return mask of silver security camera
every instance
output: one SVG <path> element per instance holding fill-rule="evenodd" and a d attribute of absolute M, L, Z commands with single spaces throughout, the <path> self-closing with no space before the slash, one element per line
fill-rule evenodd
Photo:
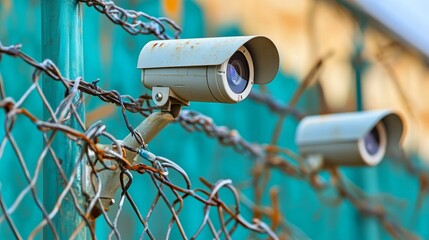
<path fill-rule="evenodd" d="M 142 81 L 145 87 L 152 90 L 152 97 L 156 105 L 168 109 L 170 104 L 189 105 L 189 101 L 214 102 L 233 103 L 241 101 L 248 96 L 253 84 L 266 84 L 272 81 L 277 73 L 279 66 L 279 55 L 276 47 L 270 39 L 262 36 L 241 36 L 237 37 L 225 37 L 151 41 L 144 46 L 140 53 L 138 61 L 138 68 L 142 70 Z"/>
<path fill-rule="evenodd" d="M 333 114 L 329 115 L 309 116 L 301 120 L 298 126 L 295 140 L 301 154 L 305 157 L 319 157 L 323 167 L 334 167 L 339 165 L 352 166 L 366 165 L 372 166 L 376 165 L 380 162 L 387 152 L 399 151 L 400 147 L 400 142 L 403 130 L 403 125 L 400 117 L 392 111 L 386 110 L 371 111 Z"/>

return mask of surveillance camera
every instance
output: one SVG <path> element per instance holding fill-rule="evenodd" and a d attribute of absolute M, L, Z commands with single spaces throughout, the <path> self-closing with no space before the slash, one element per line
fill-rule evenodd
<path fill-rule="evenodd" d="M 339 165 L 352 166 L 366 165 L 371 166 L 377 165 L 382 159 L 387 152 L 398 151 L 403 129 L 403 125 L 400 117 L 392 111 L 386 110 L 379 110 L 377 111 L 356 112 L 304 117 L 300 122 L 297 129 L 295 140 L 301 154 L 305 157 L 317 156 L 321 158 L 323 167 L 334 167 Z"/>
<path fill-rule="evenodd" d="M 247 97 L 254 84 L 266 84 L 272 81 L 279 69 L 279 57 L 277 49 L 271 40 L 262 36 L 241 36 L 237 37 L 225 37 L 151 41 L 144 46 L 140 53 L 138 61 L 138 68 L 142 70 L 142 81 L 145 87 L 152 90 L 152 96 L 156 105 L 163 107 L 171 100 L 180 105 L 189 105 L 189 101 L 214 102 L 233 103 L 241 101 Z"/>

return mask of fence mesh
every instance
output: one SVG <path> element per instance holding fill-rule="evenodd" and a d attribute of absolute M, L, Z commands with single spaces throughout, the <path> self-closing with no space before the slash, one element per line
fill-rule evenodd
<path fill-rule="evenodd" d="M 0 79 L 0 107 L 4 110 L 3 133 L 0 148 L 0 161 L 17 161 L 25 179 L 23 187 L 12 200 L 5 198 L 0 189 L 0 204 L 3 213 L 0 218 L 0 225 L 6 225 L 17 239 L 39 237 L 44 229 L 58 239 L 58 231 L 52 223 L 66 201 L 72 201 L 76 212 L 81 216 L 80 223 L 74 230 L 71 238 L 76 237 L 82 231 L 88 231 L 92 238 L 96 238 L 95 230 L 96 218 L 102 218 L 111 232 L 109 237 L 120 239 L 123 233 L 118 226 L 124 205 L 129 203 L 135 214 L 132 220 L 141 224 L 141 237 L 160 238 L 152 230 L 151 225 L 161 223 L 165 229 L 163 237 L 169 238 L 174 230 L 184 238 L 196 238 L 204 229 L 212 234 L 213 238 L 230 239 L 239 227 L 255 233 L 262 238 L 304 238 L 305 234 L 288 222 L 282 214 L 276 188 L 269 192 L 273 205 L 269 207 L 262 206 L 261 198 L 267 183 L 263 180 L 274 170 L 281 172 L 284 176 L 307 182 L 325 202 L 333 203 L 347 200 L 362 214 L 373 217 L 395 238 L 411 239 L 417 237 L 393 219 L 389 203 L 394 204 L 388 196 L 370 196 L 353 184 L 336 169 L 331 170 L 328 178 L 312 170 L 302 157 L 289 150 L 277 146 L 275 135 L 271 144 L 258 144 L 245 140 L 237 131 L 216 124 L 211 118 L 193 110 L 183 110 L 175 121 L 189 132 L 202 132 L 209 137 L 217 139 L 222 145 L 231 147 L 240 154 L 245 154 L 254 167 L 251 183 L 255 191 L 254 199 L 250 199 L 241 194 L 229 179 L 221 179 L 213 184 L 200 177 L 205 188 L 193 188 L 186 171 L 172 160 L 157 155 L 148 149 L 143 138 L 136 132 L 128 121 L 126 113 L 147 116 L 159 110 L 151 103 L 151 97 L 147 95 L 136 97 L 121 94 L 117 91 L 100 89 L 96 81 L 88 82 L 81 78 L 65 79 L 54 63 L 49 59 L 39 62 L 22 52 L 20 44 L 7 46 L 0 45 L 0 59 L 11 57 L 21 60 L 34 69 L 30 83 L 22 95 L 14 98 L 5 88 L 12 79 Z M 181 30 L 174 22 L 165 18 L 154 18 L 144 13 L 120 8 L 110 2 L 91 0 L 80 0 L 110 18 L 113 23 L 118 24 L 131 34 L 152 34 L 161 39 L 168 39 L 165 23 L 174 30 L 174 37 L 179 37 Z M 122 110 L 123 124 L 140 144 L 139 149 L 129 146 L 106 130 L 106 125 L 99 121 L 86 127 L 76 110 L 83 102 L 86 95 L 94 96 L 104 103 L 112 103 Z M 256 102 L 265 105 L 275 114 L 279 116 L 278 129 L 283 125 L 286 116 L 301 119 L 305 115 L 294 107 L 308 85 L 317 79 L 317 73 L 322 67 L 329 55 L 316 62 L 299 87 L 289 104 L 284 105 L 263 92 L 253 92 L 249 98 Z M 41 173 L 48 154 L 55 163 L 57 172 L 44 174 L 58 174 L 64 183 L 53 209 L 47 209 L 41 198 Z M 66 136 L 81 152 L 71 173 L 64 172 L 61 161 L 51 144 L 59 135 Z M 24 121 L 29 121 L 44 143 L 39 153 L 26 154 L 25 142 L 14 139 L 14 131 Z M 41 213 L 40 220 L 27 236 L 22 234 L 23 224 L 14 220 L 14 214 L 29 203 Z M 50 105 L 40 84 L 42 74 L 46 75 L 49 81 L 56 81 L 63 86 L 64 98 L 56 109 Z M 120 187 L 118 203 L 101 195 L 103 187 L 102 174 L 110 171 L 118 173 Z M 199 226 L 189 229 L 180 219 L 190 213 L 181 211 L 189 201 L 197 202 L 204 207 Z M 392 156 L 405 169 L 418 177 L 422 186 L 422 197 L 427 190 L 428 174 L 413 165 L 405 155 Z M 143 198 L 133 195 L 129 190 L 131 186 L 138 185 L 133 179 L 136 175 L 145 176 L 155 189 L 154 195 Z M 83 165 L 90 169 L 86 172 L 90 187 L 82 186 L 84 204 L 73 186 L 81 175 L 78 165 Z M 26 109 L 25 102 L 37 98 L 42 104 L 49 117 L 44 117 L 34 109 Z M 154 212 L 158 207 L 167 209 L 171 217 L 167 219 L 156 219 Z M 125 157 L 127 151 L 136 153 L 139 159 L 135 164 Z M 250 208 L 253 213 L 253 219 L 243 217 L 242 208 Z M 68 123 L 75 120 L 80 127 L 71 129 Z M 14 158 L 4 158 L 6 151 L 13 151 Z M 142 207 L 141 201 L 148 203 L 149 208 Z M 1 181 L 1 188 L 10 183 Z M 116 206 L 108 209 L 106 202 Z M 145 22 L 140 17 L 150 21 Z"/>

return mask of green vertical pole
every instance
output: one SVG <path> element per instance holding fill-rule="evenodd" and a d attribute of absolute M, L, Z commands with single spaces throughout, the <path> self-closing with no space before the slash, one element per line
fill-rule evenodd
<path fill-rule="evenodd" d="M 74 79 L 79 76 L 83 76 L 83 56 L 82 33 L 82 10 L 80 4 L 75 0 L 42 0 L 42 51 L 43 59 L 51 59 L 58 67 L 64 77 L 68 79 Z M 60 210 L 53 220 L 53 224 L 57 232 L 60 239 L 68 239 L 82 221 L 82 218 L 77 211 L 71 195 L 69 193 L 63 200 Z M 48 156 L 44 163 L 44 193 L 43 197 L 45 207 L 49 213 L 53 208 L 60 194 L 64 190 L 65 183 L 61 177 L 52 157 Z M 52 145 L 54 151 L 61 162 L 61 167 L 69 178 L 76 165 L 80 152 L 79 147 L 65 136 L 64 134 L 57 132 Z M 60 82 L 55 81 L 45 76 L 42 83 L 44 92 L 50 105 L 55 109 L 65 97 L 65 89 Z M 81 166 L 78 166 L 78 172 L 75 180 L 73 186 L 82 207 L 84 203 L 84 197 L 81 190 Z M 64 123 L 62 123 L 76 129 L 80 128 L 75 118 L 72 118 Z M 44 235 L 44 239 L 54 239 L 52 233 L 48 227 L 45 227 Z M 84 108 L 82 103 L 77 107 L 77 111 L 82 120 L 84 120 Z M 83 230 L 77 235 L 77 239 L 86 239 L 86 231 Z M 44 119 L 50 118 L 48 111 L 44 108 Z M 75 101 L 80 97 L 76 96 Z"/>
<path fill-rule="evenodd" d="M 354 66 L 355 75 L 355 79 L 356 103 L 356 110 L 359 111 L 363 111 L 364 109 L 363 105 L 362 86 L 362 67 L 358 66 Z M 360 58 L 360 56 L 357 56 L 357 58 Z M 360 60 L 355 60 L 358 61 Z M 358 62 L 357 64 L 359 64 Z"/>
<path fill-rule="evenodd" d="M 364 59 L 362 59 L 362 53 L 364 46 L 363 32 L 366 26 L 366 23 L 364 19 L 360 19 L 358 32 L 358 36 L 356 40 L 355 51 L 353 59 L 353 66 L 355 74 L 356 107 L 357 111 L 363 111 L 364 109 L 363 103 L 362 82 L 362 75 L 366 68 L 366 63 Z M 380 225 L 376 222 L 378 221 L 373 217 L 369 217 L 360 215 L 358 218 L 359 223 L 358 223 L 361 228 L 362 235 L 359 239 L 380 239 L 380 233 L 379 229 Z M 368 168 L 363 169 L 359 177 L 365 192 L 370 195 L 378 193 L 378 187 L 377 168 Z"/>

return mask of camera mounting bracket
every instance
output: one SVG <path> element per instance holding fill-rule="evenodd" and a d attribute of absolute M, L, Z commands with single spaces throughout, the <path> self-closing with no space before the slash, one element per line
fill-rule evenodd
<path fill-rule="evenodd" d="M 312 173 L 320 171 L 323 167 L 324 162 L 323 160 L 323 156 L 318 154 L 312 154 L 304 158 L 304 165 L 307 171 Z"/>
<path fill-rule="evenodd" d="M 152 90 L 152 98 L 156 105 L 160 107 L 162 112 L 169 112 L 174 116 L 172 117 L 177 118 L 179 115 L 181 108 L 182 105 L 189 106 L 190 102 L 181 98 L 174 93 L 170 88 L 171 87 L 153 87 Z"/>

